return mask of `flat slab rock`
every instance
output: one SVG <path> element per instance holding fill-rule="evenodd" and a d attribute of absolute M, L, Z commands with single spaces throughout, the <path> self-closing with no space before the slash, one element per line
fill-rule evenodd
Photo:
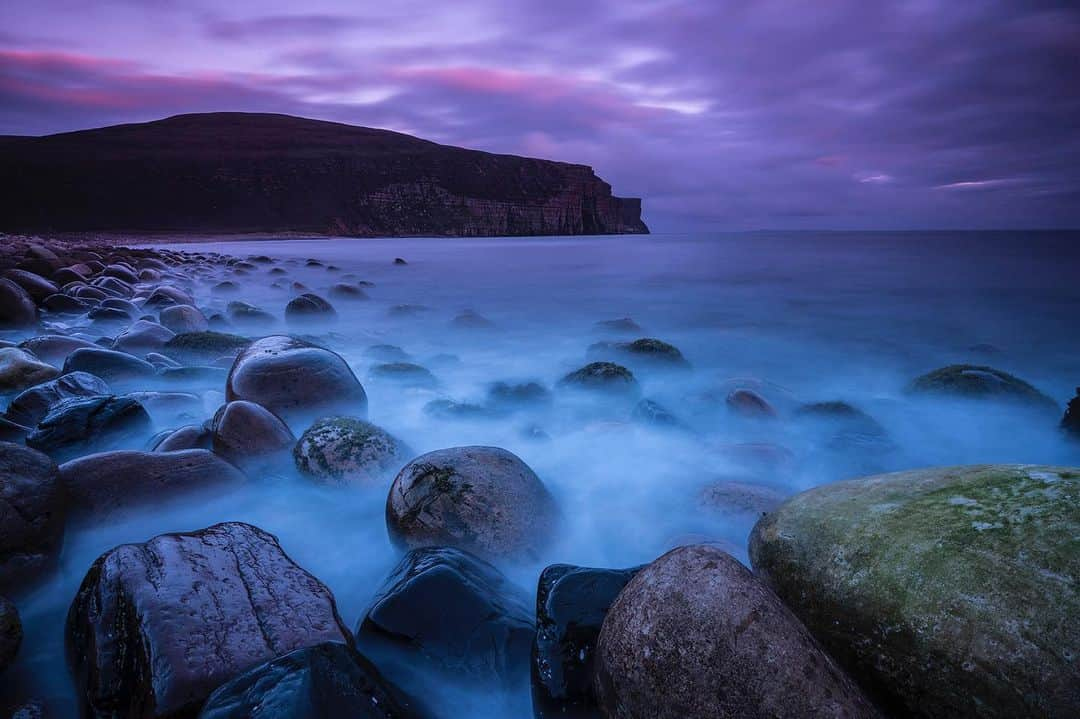
<path fill-rule="evenodd" d="M 80 686 L 85 717 L 196 717 L 207 697 L 221 684 L 260 664 L 297 649 L 329 641 L 351 644 L 351 636 L 339 617 L 332 594 L 323 584 L 292 561 L 271 534 L 244 523 L 223 523 L 192 533 L 160 535 L 145 543 L 122 545 L 104 554 L 89 569 L 69 611 L 67 626 L 71 664 Z"/>

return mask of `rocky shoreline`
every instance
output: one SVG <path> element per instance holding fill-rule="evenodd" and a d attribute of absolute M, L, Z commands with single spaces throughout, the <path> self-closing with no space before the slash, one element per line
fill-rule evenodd
<path fill-rule="evenodd" d="M 51 577 L 70 533 L 98 527 L 171 498 L 207 496 L 270 481 L 283 464 L 321 490 L 385 495 L 385 529 L 399 559 L 359 616 L 343 616 L 329 587 L 295 561 L 275 535 L 240 521 L 177 533 L 174 526 L 107 551 L 86 568 L 63 628 L 82 713 L 100 717 L 448 717 L 423 688 L 427 682 L 494 692 L 531 683 L 535 717 L 1068 717 L 1080 714 L 1080 467 L 980 464 L 881 474 L 821 486 L 792 496 L 744 480 L 717 481 L 702 494 L 703 505 L 752 520 L 748 568 L 712 537 L 684 541 L 642 568 L 595 568 L 553 564 L 538 574 L 536 597 L 510 579 L 511 569 L 544 558 L 568 512 L 529 464 L 507 449 L 476 444 L 420 453 L 369 418 L 369 383 L 411 391 L 438 382 L 430 369 L 389 344 L 368 348 L 376 363 L 363 383 L 347 360 L 319 342 L 349 302 L 363 302 L 370 284 L 309 258 L 335 282 L 325 294 L 298 284 L 275 257 L 127 247 L 107 242 L 0 235 L 0 391 L 7 400 L 0 421 L 0 680 L 24 650 L 19 604 Z M 590 345 L 583 365 L 553 384 L 496 382 L 483 404 L 434 399 L 423 411 L 432 418 L 504 420 L 520 408 L 550 404 L 554 394 L 604 397 L 634 422 L 694 437 L 681 418 L 643 394 L 640 374 L 694 372 L 680 350 L 625 319 L 606 325 L 624 337 Z M 979 407 L 1004 403 L 1080 442 L 1080 391 L 1065 409 L 1023 379 L 984 365 L 949 365 L 912 379 L 910 397 L 961 397 Z M 844 402 L 799 403 L 761 382 L 737 381 L 719 393 L 723 410 L 747 422 L 822 421 L 829 446 L 889 451 L 890 437 L 871 415 Z M 278 311 L 245 303 L 242 287 L 252 281 L 290 283 L 292 299 Z M 741 460 L 777 466 L 789 460 L 780 446 L 727 446 Z M 22 718 L 53 716 L 49 696 L 24 696 L 6 710 Z M 452 321 L 462 332 L 489 332 L 489 320 L 468 310 Z M 409 317 L 425 310 L 401 305 L 390 311 Z"/>

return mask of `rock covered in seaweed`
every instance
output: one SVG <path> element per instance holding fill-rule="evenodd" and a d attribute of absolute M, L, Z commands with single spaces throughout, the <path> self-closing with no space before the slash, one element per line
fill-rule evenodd
<path fill-rule="evenodd" d="M 336 484 L 366 484 L 375 482 L 404 463 L 411 452 L 402 442 L 378 426 L 353 417 L 337 416 L 319 419 L 303 433 L 293 450 L 294 461 L 300 472 L 321 482 Z"/>

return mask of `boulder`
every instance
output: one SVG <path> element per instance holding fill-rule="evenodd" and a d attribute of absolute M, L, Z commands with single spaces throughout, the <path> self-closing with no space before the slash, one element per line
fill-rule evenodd
<path fill-rule="evenodd" d="M 211 694 L 198 717 L 204 719 L 316 719 L 339 717 L 357 719 L 420 719 L 430 716 L 417 701 L 386 680 L 372 663 L 347 645 L 334 642 L 325 642 L 315 646 L 299 649 L 254 668 L 227 682 Z"/>
<path fill-rule="evenodd" d="M 184 426 L 172 431 L 167 431 L 151 444 L 151 451 L 160 452 L 168 452 L 191 449 L 213 449 L 213 434 L 203 425 L 192 424 Z"/>
<path fill-rule="evenodd" d="M 38 321 L 37 308 L 31 296 L 19 285 L 7 278 L 0 278 L 0 329 L 21 329 L 35 326 Z"/>
<path fill-rule="evenodd" d="M 0 442 L 0 592 L 8 592 L 20 587 L 26 581 L 51 566 L 61 548 L 64 529 L 64 498 L 56 464 L 47 456 L 30 448 L 7 442 Z"/>
<path fill-rule="evenodd" d="M 115 278 L 129 284 L 136 284 L 139 280 L 138 275 L 128 266 L 120 264 L 109 264 L 101 272 L 102 275 Z"/>
<path fill-rule="evenodd" d="M 297 469 L 303 474 L 326 484 L 366 484 L 378 482 L 389 472 L 399 469 L 412 454 L 411 450 L 399 440 L 378 426 L 357 418 L 339 416 L 321 418 L 305 431 L 293 449 L 293 456 Z"/>
<path fill-rule="evenodd" d="M 143 380 L 152 377 L 156 374 L 156 370 L 150 363 L 126 353 L 103 348 L 80 348 L 70 354 L 64 364 L 63 370 L 64 374 L 80 371 L 92 374 L 110 383 L 122 383 Z"/>
<path fill-rule="evenodd" d="M 627 317 L 622 318 L 599 321 L 595 323 L 594 328 L 599 331 L 621 334 L 631 334 L 640 332 L 642 328 L 638 323 L 631 318 Z"/>
<path fill-rule="evenodd" d="M 139 402 L 129 397 L 103 396 L 68 397 L 51 406 L 47 414 L 26 438 L 26 445 L 49 455 L 59 463 L 93 450 L 102 451 L 139 446 L 152 429 L 151 417 Z"/>
<path fill-rule="evenodd" d="M 394 382 L 405 386 L 425 388 L 431 388 L 437 386 L 438 382 L 434 376 L 428 369 L 416 364 L 405 362 L 392 362 L 390 363 L 376 364 L 369 369 L 368 379 L 376 381 Z"/>
<path fill-rule="evenodd" d="M 1060 409 L 1055 401 L 1025 381 L 1008 373 L 987 366 L 959 364 L 943 367 L 916 378 L 909 387 L 909 391 L 918 394 L 949 396 L 973 399 L 995 399 L 1015 402 L 1046 410 L 1052 409 L 1056 413 Z"/>
<path fill-rule="evenodd" d="M 284 422 L 264 407 L 249 401 L 240 400 L 226 403 L 217 411 L 211 422 L 212 444 L 214 452 L 238 465 L 243 465 L 260 460 L 273 457 L 294 447 L 296 439 Z"/>
<path fill-rule="evenodd" d="M 658 403 L 650 399 L 641 399 L 634 407 L 631 414 L 631 418 L 640 423 L 656 427 L 675 428 L 682 427 L 682 423 L 674 414 Z"/>
<path fill-rule="evenodd" d="M 596 354 L 614 354 L 623 356 L 630 360 L 640 363 L 644 362 L 683 368 L 690 366 L 679 349 L 669 343 L 653 338 L 641 338 L 630 342 L 598 343 L 589 348 L 590 352 Z"/>
<path fill-rule="evenodd" d="M 732 517 L 746 517 L 756 519 L 780 506 L 786 498 L 786 494 L 767 486 L 747 481 L 731 480 L 726 479 L 711 483 L 701 493 L 700 499 L 703 506 L 714 512 Z"/>
<path fill-rule="evenodd" d="M 495 324 L 487 318 L 479 314 L 473 310 L 469 309 L 462 312 L 453 318 L 450 323 L 452 327 L 463 329 L 481 329 L 485 330 L 495 328 Z"/>
<path fill-rule="evenodd" d="M 425 404 L 423 410 L 425 414 L 434 418 L 445 421 L 464 420 L 492 420 L 502 416 L 502 412 L 480 405 L 448 399 L 436 399 Z"/>
<path fill-rule="evenodd" d="M 535 381 L 512 383 L 499 381 L 489 386 L 487 395 L 489 403 L 496 408 L 509 410 L 524 407 L 548 404 L 551 400 L 551 392 L 543 385 Z"/>
<path fill-rule="evenodd" d="M 290 323 L 301 324 L 314 320 L 323 322 L 337 319 L 337 314 L 331 304 L 321 297 L 312 293 L 306 293 L 292 299 L 285 308 L 285 317 Z"/>
<path fill-rule="evenodd" d="M 356 638 L 359 649 L 379 663 L 387 675 L 403 686 L 414 686 L 413 672 L 435 672 L 455 682 L 510 686 L 522 683 L 527 675 L 534 624 L 527 594 L 492 565 L 468 553 L 448 547 L 432 547 L 410 551 L 386 579 L 357 626 Z"/>
<path fill-rule="evenodd" d="M 22 640 L 23 632 L 18 612 L 16 606 L 4 596 L 0 596 L 0 674 L 14 661 Z"/>
<path fill-rule="evenodd" d="M 95 343 L 76 337 L 53 334 L 47 334 L 30 338 L 21 343 L 20 347 L 28 350 L 41 360 L 55 366 L 62 366 L 68 355 L 80 348 L 99 348 Z"/>
<path fill-rule="evenodd" d="M 59 372 L 56 368 L 40 360 L 29 351 L 14 347 L 2 347 L 0 351 L 0 393 L 19 392 L 27 388 L 52 379 L 58 376 Z"/>
<path fill-rule="evenodd" d="M 640 388 L 632 372 L 623 366 L 609 362 L 593 362 L 563 377 L 559 384 L 563 387 L 594 391 L 600 391 L 621 394 L 636 395 L 640 393 Z"/>
<path fill-rule="evenodd" d="M 1080 440 L 1080 386 L 1076 391 L 1076 396 L 1069 401 L 1064 415 L 1061 422 L 1061 428 L 1067 435 L 1076 440 Z"/>
<path fill-rule="evenodd" d="M 173 286 L 165 285 L 161 285 L 156 288 L 147 299 L 143 306 L 147 308 L 160 308 L 175 305 L 194 305 L 194 301 L 191 295 Z"/>
<path fill-rule="evenodd" d="M 437 450 L 413 459 L 399 473 L 391 486 L 386 507 L 387 526 L 392 541 L 400 547 L 453 546 L 487 557 L 536 558 L 544 546 L 553 539 L 558 517 L 555 500 L 535 473 L 517 456 L 501 448 L 471 446 Z"/>
<path fill-rule="evenodd" d="M 597 708 L 593 686 L 595 649 L 603 621 L 614 600 L 639 569 L 598 569 L 559 564 L 545 568 L 539 578 L 536 603 L 537 630 L 533 644 L 531 666 L 534 716 L 538 719 L 553 717 L 584 719 L 596 716 Z"/>
<path fill-rule="evenodd" d="M 726 396 L 725 403 L 728 409 L 734 413 L 744 417 L 755 419 L 769 419 L 777 417 L 777 412 L 762 396 L 750 389 L 735 389 Z"/>
<path fill-rule="evenodd" d="M 239 354 L 229 373 L 226 388 L 227 401 L 246 400 L 256 402 L 287 421 L 297 417 L 341 409 L 352 415 L 366 416 L 367 398 L 364 389 L 343 358 L 333 352 L 287 336 L 269 336 L 255 342 Z"/>
<path fill-rule="evenodd" d="M 398 346 L 386 344 L 380 344 L 368 347 L 363 353 L 366 358 L 386 363 L 403 362 L 410 362 L 413 357 Z"/>
<path fill-rule="evenodd" d="M 275 316 L 249 303 L 238 301 L 228 302 L 226 310 L 229 319 L 238 325 L 246 327 L 264 327 L 276 324 L 277 320 Z"/>
<path fill-rule="evenodd" d="M 255 666 L 297 649 L 326 642 L 351 643 L 351 637 L 341 621 L 329 589 L 286 556 L 274 536 L 245 523 L 223 523 L 196 532 L 161 535 L 141 544 L 120 545 L 99 557 L 85 576 L 69 611 L 67 625 L 69 656 L 80 686 L 84 716 L 195 717 L 213 690 Z"/>
<path fill-rule="evenodd" d="M 353 301 L 366 300 L 369 298 L 362 288 L 354 284 L 342 283 L 338 283 L 331 287 L 329 291 L 329 296 L 337 300 Z"/>
<path fill-rule="evenodd" d="M 689 717 L 727 717 L 749 719 L 783 717 L 878 717 L 877 711 L 778 598 L 733 557 L 712 545 L 692 545 L 674 549 L 640 570 L 617 597 L 602 624 L 595 655 L 595 689 L 603 715 L 609 719 L 685 719 Z"/>
<path fill-rule="evenodd" d="M 4 271 L 3 276 L 23 288 L 35 303 L 39 303 L 49 296 L 55 294 L 60 291 L 56 284 L 41 276 L 24 270 L 13 269 Z"/>
<path fill-rule="evenodd" d="M 1080 609 L 1080 469 L 1026 465 L 981 465 L 916 470 L 833 483 L 799 494 L 760 520 L 751 535 L 750 556 L 755 570 L 797 614 L 824 646 L 897 715 L 920 717 L 1068 717 L 1080 713 L 1080 628 L 1075 621 Z"/>
<path fill-rule="evenodd" d="M 239 353 L 252 344 L 252 340 L 239 335 L 210 331 L 198 331 L 178 334 L 168 341 L 162 350 L 164 354 L 185 363 L 193 363 L 213 361 L 221 357 L 236 357 Z"/>
<path fill-rule="evenodd" d="M 161 350 L 169 340 L 175 336 L 174 332 L 155 322 L 144 320 L 138 320 L 116 337 L 113 344 L 113 349 L 136 355 L 140 355 Z"/>
<path fill-rule="evenodd" d="M 202 449 L 192 449 L 183 451 L 149 452 L 121 450 L 92 454 L 69 461 L 60 466 L 60 477 L 68 498 L 69 514 L 74 517 L 94 519 L 111 516 L 150 502 L 160 502 L 177 495 L 214 488 L 228 488 L 246 481 L 246 477 L 235 467 L 213 453 Z"/>
<path fill-rule="evenodd" d="M 173 305 L 162 309 L 159 314 L 160 324 L 177 334 L 206 332 L 209 327 L 208 321 L 204 314 L 193 305 Z"/>
<path fill-rule="evenodd" d="M 75 315 L 86 313 L 93 305 L 91 301 L 87 299 L 83 299 L 65 294 L 56 294 L 46 297 L 40 304 L 41 308 L 50 312 L 58 314 Z"/>

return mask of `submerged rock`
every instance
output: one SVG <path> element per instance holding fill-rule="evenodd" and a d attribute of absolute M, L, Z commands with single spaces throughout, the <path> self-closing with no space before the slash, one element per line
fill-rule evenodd
<path fill-rule="evenodd" d="M 274 457 L 293 448 L 296 442 L 296 438 L 282 420 L 263 407 L 252 402 L 240 400 L 227 403 L 218 409 L 211 422 L 212 447 L 217 454 L 240 466 L 256 461 Z"/>
<path fill-rule="evenodd" d="M 246 477 L 231 464 L 211 452 L 201 449 L 161 452 L 148 452 L 121 450 L 92 454 L 69 461 L 60 466 L 60 478 L 68 499 L 69 515 L 96 518 L 106 517 L 151 502 L 162 502 L 182 494 L 217 487 L 226 488 L 246 481 Z"/>
<path fill-rule="evenodd" d="M 747 418 L 764 419 L 775 418 L 777 414 L 776 410 L 759 394 L 749 389 L 735 389 L 726 396 L 725 403 L 730 411 Z"/>
<path fill-rule="evenodd" d="M 632 372 L 623 366 L 609 362 L 593 362 L 563 377 L 559 382 L 560 386 L 590 390 L 594 390 L 635 395 L 640 393 L 640 388 Z"/>
<path fill-rule="evenodd" d="M 339 300 L 351 301 L 366 300 L 369 298 L 362 288 L 354 284 L 342 283 L 338 283 L 331 287 L 329 291 L 330 297 Z"/>
<path fill-rule="evenodd" d="M 532 693 L 535 718 L 562 717 L 584 719 L 595 717 L 598 711 L 593 686 L 595 649 L 603 621 L 614 600 L 639 569 L 596 569 L 557 563 L 544 569 L 539 578 L 536 603 L 537 629 L 532 649 Z"/>
<path fill-rule="evenodd" d="M 223 523 L 192 533 L 163 534 L 141 544 L 123 544 L 97 558 L 84 578 L 68 614 L 67 629 L 71 663 L 81 687 L 84 713 L 91 716 L 194 717 L 213 690 L 249 669 L 297 649 L 326 642 L 352 643 L 328 588 L 286 556 L 274 536 L 245 523 Z"/>
<path fill-rule="evenodd" d="M 410 362 L 413 357 L 398 346 L 386 344 L 369 346 L 364 352 L 365 357 L 387 363 L 402 362 Z"/>
<path fill-rule="evenodd" d="M 608 332 L 621 333 L 636 333 L 642 331 L 642 327 L 631 318 L 625 317 L 617 319 L 598 321 L 594 325 L 597 330 Z"/>
<path fill-rule="evenodd" d="M 707 509 L 726 515 L 757 518 L 774 510 L 784 502 L 786 495 L 777 490 L 761 484 L 736 480 L 720 480 L 709 485 L 701 492 L 700 501 Z"/>
<path fill-rule="evenodd" d="M 1043 409 L 1052 409 L 1057 413 L 1058 407 L 1056 402 L 1025 381 L 1008 373 L 986 366 L 959 364 L 937 369 L 915 379 L 910 386 L 910 391 L 919 394 L 931 394 L 978 399 L 999 399 L 1019 402 Z"/>
<path fill-rule="evenodd" d="M 305 431 L 293 449 L 293 455 L 297 469 L 303 474 L 325 483 L 340 484 L 364 484 L 376 482 L 390 472 L 399 468 L 411 453 L 407 446 L 378 426 L 356 418 L 340 416 L 321 418 Z"/>
<path fill-rule="evenodd" d="M 30 338 L 20 344 L 22 348 L 31 352 L 41 360 L 55 366 L 61 366 L 69 354 L 79 348 L 97 348 L 98 346 L 88 340 L 69 336 L 53 334 L 47 334 Z"/>
<path fill-rule="evenodd" d="M 978 716 L 982 717 L 1075 716 L 1080 709 L 1080 630 L 1075 620 L 1080 611 L 1080 469 L 1026 465 L 981 465 L 909 471 L 829 484 L 798 495 L 760 521 L 751 535 L 750 556 L 756 570 L 827 648 L 898 715 L 925 717 Z"/>
<path fill-rule="evenodd" d="M 252 669 L 224 684 L 211 694 L 199 715 L 199 719 L 422 719 L 430 715 L 419 703 L 383 677 L 373 664 L 346 644 L 325 642 L 314 646 L 296 650 Z"/>
<path fill-rule="evenodd" d="M 386 520 L 391 540 L 400 547 L 453 546 L 487 557 L 534 557 L 553 537 L 559 514 L 555 500 L 536 474 L 517 456 L 501 448 L 471 446 L 445 449 L 427 453 L 409 462 L 395 478 L 387 499 Z"/>
<path fill-rule="evenodd" d="M 876 710 L 777 597 L 732 556 L 710 545 L 693 545 L 672 550 L 638 572 L 613 603 L 604 620 L 596 648 L 595 687 L 604 716 L 613 719 L 686 719 L 690 717 L 737 717 L 744 719 L 784 717 L 878 717 Z"/>
<path fill-rule="evenodd" d="M 425 414 L 434 418 L 445 421 L 464 420 L 490 420 L 499 417 L 500 413 L 481 405 L 447 399 L 435 399 L 424 405 L 423 410 Z"/>
<path fill-rule="evenodd" d="M 47 456 L 33 449 L 7 442 L 0 442 L 0 592 L 10 592 L 18 588 L 52 564 L 61 548 L 64 529 L 64 498 L 56 464 Z"/>
<path fill-rule="evenodd" d="M 406 386 L 428 388 L 435 387 L 438 383 L 434 375 L 427 369 L 419 365 L 406 362 L 392 362 L 374 365 L 370 368 L 368 377 L 373 380 L 399 383 Z"/>
<path fill-rule="evenodd" d="M 617 342 L 613 343 L 605 342 L 597 343 L 589 348 L 589 353 L 595 355 L 621 355 L 638 362 L 647 362 L 677 367 L 689 367 L 689 363 L 679 349 L 669 343 L 653 338 L 641 338 L 630 342 Z"/>
<path fill-rule="evenodd" d="M 358 647 L 385 667 L 386 673 L 400 681 L 416 670 L 432 670 L 462 680 L 489 685 L 513 685 L 522 682 L 527 672 L 534 625 L 527 594 L 490 564 L 468 553 L 450 547 L 429 547 L 409 552 L 383 583 L 357 627 L 356 636 Z"/>
<path fill-rule="evenodd" d="M 353 415 L 366 416 L 367 398 L 364 389 L 344 360 L 337 353 L 285 336 L 270 336 L 257 341 L 239 354 L 229 373 L 226 392 L 228 402 L 243 399 L 258 403 L 288 421 L 293 415 L 331 411 L 337 407 Z"/>
<path fill-rule="evenodd" d="M 199 362 L 208 361 L 227 356 L 236 357 L 239 353 L 252 344 L 252 340 L 239 335 L 210 331 L 179 333 L 165 344 L 163 351 L 166 355 L 185 362 Z"/>
<path fill-rule="evenodd" d="M 285 317 L 290 322 L 300 324 L 314 320 L 324 322 L 337 319 L 337 313 L 331 304 L 321 297 L 312 293 L 306 293 L 292 299 L 285 308 Z"/>
<path fill-rule="evenodd" d="M 178 335 L 183 334 L 204 332 L 208 330 L 209 324 L 205 315 L 196 307 L 189 305 L 175 305 L 161 309 L 159 319 L 162 325 Z"/>
<path fill-rule="evenodd" d="M 681 427 L 682 423 L 675 415 L 658 403 L 649 399 L 642 399 L 635 406 L 631 415 L 632 419 L 641 423 L 657 427 L 674 428 Z"/>
<path fill-rule="evenodd" d="M 0 347 L 0 393 L 13 392 L 18 392 L 43 382 L 48 381 L 58 376 L 59 372 L 56 368 L 42 361 L 26 350 L 15 347 Z"/>
<path fill-rule="evenodd" d="M 548 404 L 551 400 L 551 392 L 543 385 L 535 381 L 513 383 L 503 382 L 492 383 L 488 390 L 488 400 L 491 405 L 500 409 L 513 409 L 522 407 Z"/>
<path fill-rule="evenodd" d="M 271 326 L 277 323 L 277 319 L 274 315 L 246 302 L 233 301 L 227 304 L 227 313 L 230 320 L 235 323 L 247 327 L 264 327 Z"/>
<path fill-rule="evenodd" d="M 104 396 L 66 398 L 49 408 L 49 412 L 26 438 L 26 445 L 49 455 L 59 463 L 92 450 L 99 451 L 137 446 L 152 429 L 151 417 L 137 400 L 127 397 Z"/>
<path fill-rule="evenodd" d="M 113 350 L 101 348 L 81 348 L 74 351 L 65 361 L 63 370 L 65 374 L 78 371 L 85 372 L 99 377 L 109 383 L 131 382 L 152 377 L 156 374 L 156 370 L 152 364 L 131 355 Z"/>
<path fill-rule="evenodd" d="M 174 332 L 155 322 L 144 320 L 138 320 L 115 338 L 113 345 L 114 349 L 136 355 L 141 355 L 161 349 L 175 336 Z"/>
<path fill-rule="evenodd" d="M 492 329 L 496 326 L 492 321 L 470 309 L 462 312 L 456 316 L 451 321 L 451 326 L 462 329 Z"/>
<path fill-rule="evenodd" d="M 22 640 L 23 634 L 20 618 L 16 606 L 4 596 L 0 596 L 0 674 L 14 661 Z"/>

